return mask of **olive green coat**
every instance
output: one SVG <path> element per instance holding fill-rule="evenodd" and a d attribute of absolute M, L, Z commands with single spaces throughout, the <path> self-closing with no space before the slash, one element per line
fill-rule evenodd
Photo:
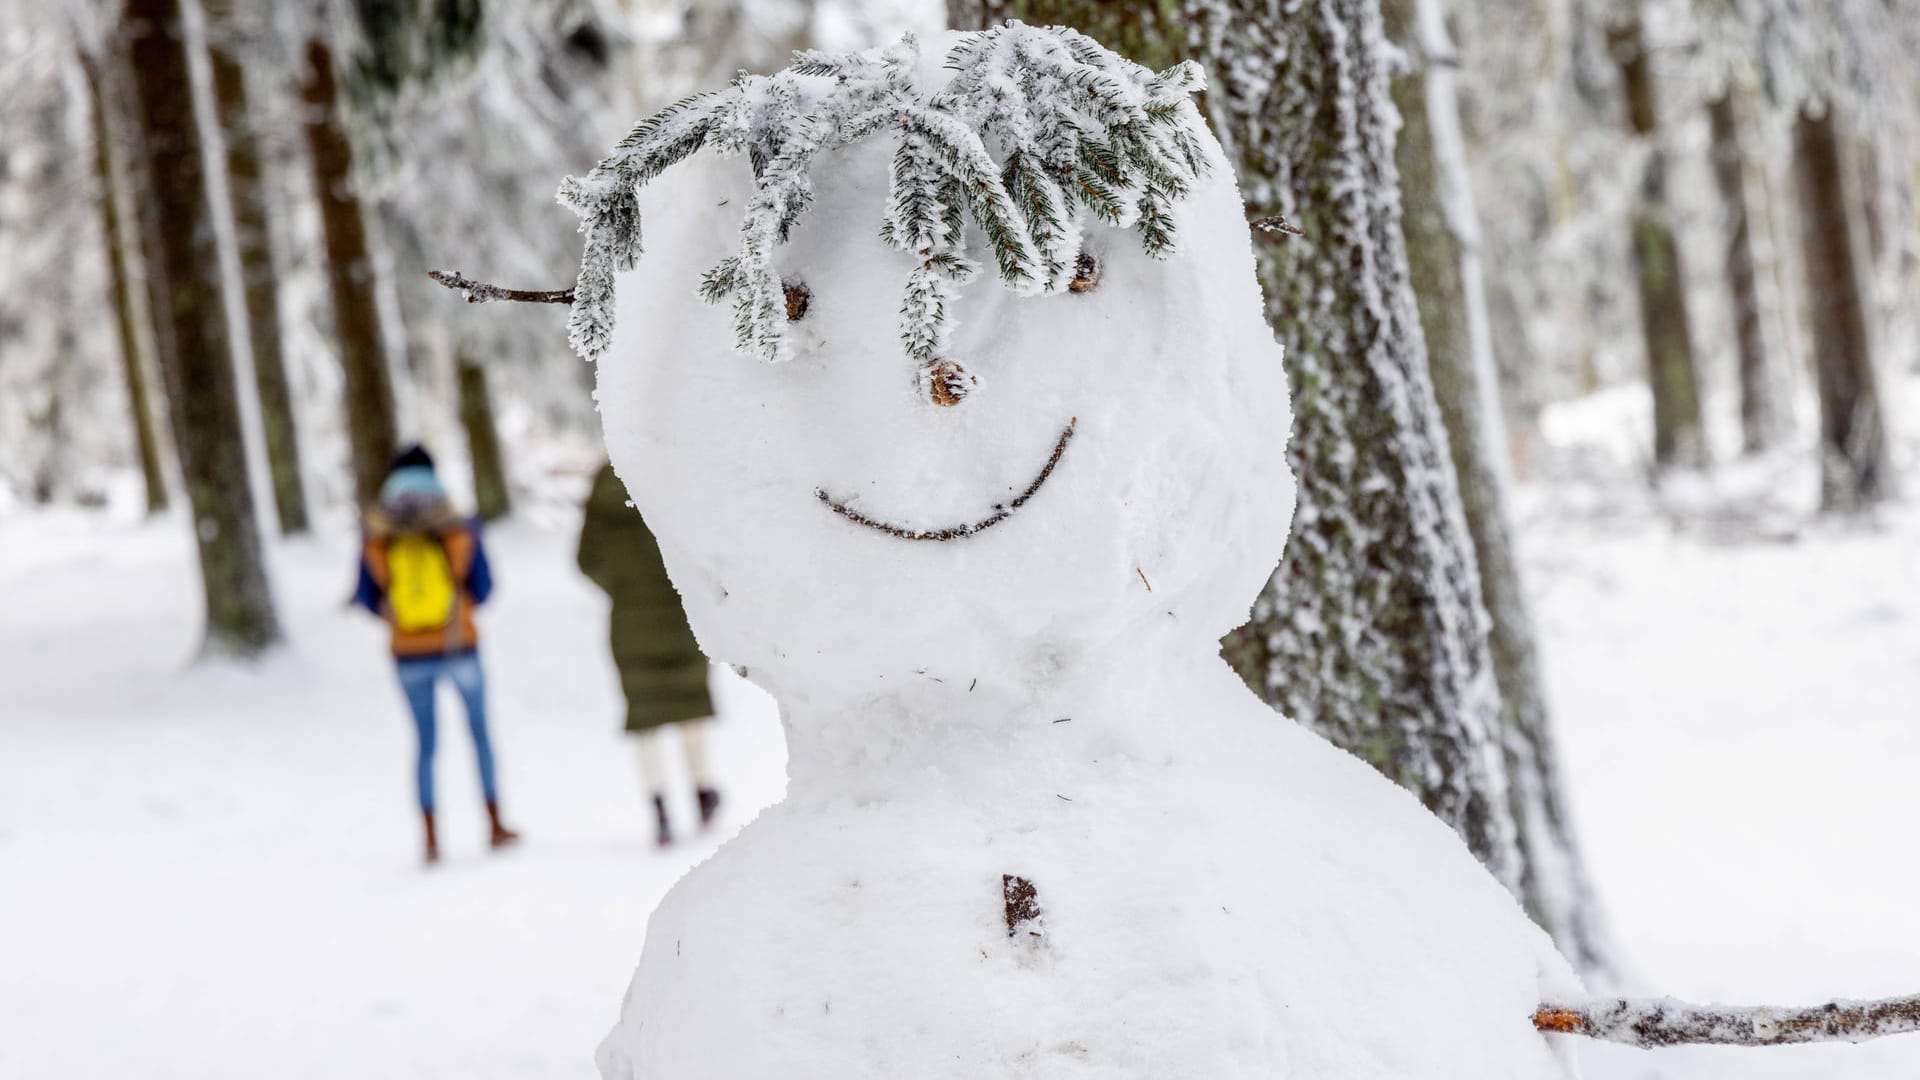
<path fill-rule="evenodd" d="M 581 570 L 612 599 L 610 623 L 611 648 L 627 703 L 626 730 L 643 731 L 669 723 L 714 715 L 708 688 L 708 662 L 692 634 L 678 594 L 667 576 L 657 542 L 637 511 L 628 504 L 628 494 L 609 463 L 600 470 L 586 504 L 577 560 Z"/>

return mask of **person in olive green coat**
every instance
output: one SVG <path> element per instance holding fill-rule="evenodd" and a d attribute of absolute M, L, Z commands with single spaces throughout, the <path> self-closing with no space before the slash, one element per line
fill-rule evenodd
<path fill-rule="evenodd" d="M 664 728 L 675 725 L 696 790 L 702 826 L 711 823 L 721 800 L 707 769 L 704 728 L 715 713 L 708 685 L 709 663 L 691 632 L 678 592 L 668 578 L 657 543 L 610 463 L 600 469 L 586 504 L 577 558 L 580 570 L 611 597 L 610 642 L 627 705 L 625 728 L 638 736 L 640 767 L 656 811 L 658 844 L 665 846 L 673 839 L 665 803 L 666 771 L 661 736 Z"/>

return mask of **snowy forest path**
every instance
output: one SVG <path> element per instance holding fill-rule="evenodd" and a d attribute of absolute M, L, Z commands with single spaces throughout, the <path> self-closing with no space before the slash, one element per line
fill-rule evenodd
<path fill-rule="evenodd" d="M 616 1015 L 651 909 L 672 883 L 783 790 L 784 752 L 771 700 L 727 673 L 717 679 L 724 718 L 710 740 L 730 804 L 713 834 L 695 833 L 692 793 L 676 791 L 673 807 L 690 841 L 657 854 L 605 644 L 605 603 L 572 570 L 572 529 L 514 525 L 488 534 L 500 593 L 481 619 L 493 732 L 507 814 L 527 840 L 511 853 L 487 854 L 470 744 L 451 692 L 443 690 L 439 763 L 444 864 L 422 870 L 411 787 L 413 738 L 378 623 L 342 606 L 353 558 L 350 536 L 278 544 L 273 562 L 293 645 L 256 669 L 189 665 L 198 600 L 183 525 L 173 520 L 102 531 L 98 520 L 41 518 L 26 529 L 0 528 L 0 584 L 9 594 L 0 629 L 0 1017 L 0 1076 L 366 1077 L 593 1077 L 592 1049 Z"/>

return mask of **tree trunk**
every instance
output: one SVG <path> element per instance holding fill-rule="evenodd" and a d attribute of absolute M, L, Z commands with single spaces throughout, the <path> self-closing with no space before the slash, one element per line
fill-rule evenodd
<path fill-rule="evenodd" d="M 362 208 L 352 174 L 353 150 L 340 113 L 338 85 L 331 48 L 319 37 L 307 41 L 302 96 L 306 111 L 304 123 L 320 212 L 337 341 L 344 369 L 347 420 L 357 498 L 364 506 L 374 502 L 397 444 L 394 392 L 378 308 L 375 277 Z"/>
<path fill-rule="evenodd" d="M 1694 358 L 1682 267 L 1666 191 L 1666 151 L 1662 144 L 1651 60 L 1645 41 L 1643 23 L 1636 15 L 1608 29 L 1609 45 L 1619 66 L 1631 128 L 1647 145 L 1640 197 L 1630 225 L 1653 410 L 1655 465 L 1661 468 L 1705 466 L 1706 454 L 1699 387 Z"/>
<path fill-rule="evenodd" d="M 1432 380 L 1479 569 L 1480 598 L 1490 618 L 1486 637 L 1501 698 L 1501 746 L 1521 852 L 1519 894 L 1530 914 L 1584 970 L 1598 969 L 1606 963 L 1593 899 L 1559 790 L 1558 765 L 1530 616 L 1515 555 L 1505 501 L 1504 443 L 1479 250 L 1479 234 L 1458 115 L 1451 56 L 1438 0 L 1383 0 L 1386 32 L 1410 59 L 1407 69 L 1393 81 L 1393 99 L 1402 121 L 1395 152 L 1403 204 L 1402 228 Z"/>
<path fill-rule="evenodd" d="M 121 205 L 126 182 L 115 162 L 116 140 L 109 120 L 110 88 L 102 63 L 80 50 L 79 61 L 88 86 L 98 204 L 120 346 L 138 459 L 141 467 L 149 515 L 166 509 L 168 501 L 163 467 L 145 372 L 150 362 L 138 327 L 144 312 L 135 306 L 132 255 L 138 244 L 129 223 L 122 218 Z"/>
<path fill-rule="evenodd" d="M 472 469 L 477 514 L 482 520 L 491 521 L 505 517 L 511 511 L 511 502 L 485 369 L 463 353 L 456 357 L 460 418 L 467 438 Z"/>
<path fill-rule="evenodd" d="M 273 252 L 272 222 L 262 174 L 262 158 L 253 124 L 234 15 L 234 0 L 201 0 L 208 24 L 209 55 L 215 110 L 224 139 L 228 187 L 253 366 L 274 499 L 282 533 L 289 535 L 307 532 L 309 520 L 302 484 L 300 458 L 291 389 L 283 356 L 278 281 Z"/>
<path fill-rule="evenodd" d="M 1107 47 L 1158 72 L 1190 55 L 1187 39 L 1187 0 L 1129 0 L 1120 4 L 1110 0 L 946 0 L 950 25 L 957 29 L 979 29 L 1012 19 L 1040 25 L 1065 25 L 1089 34 Z"/>
<path fill-rule="evenodd" d="M 1731 85 L 1709 105 L 1714 174 L 1726 215 L 1726 269 L 1737 348 L 1743 449 L 1752 454 L 1776 446 L 1783 431 L 1776 379 L 1767 344 L 1759 284 L 1760 276 L 1750 209 L 1749 160 L 1743 137 L 1737 88 Z"/>
<path fill-rule="evenodd" d="M 204 181 L 201 138 L 195 118 L 187 41 L 180 0 L 129 0 L 125 19 L 136 86 L 157 258 L 149 263 L 168 302 L 156 315 L 171 345 L 162 351 L 168 370 L 168 397 L 186 490 L 192 509 L 207 610 L 206 650 L 244 656 L 261 652 L 281 638 L 272 602 L 247 473 L 233 354 L 226 321 L 212 207 Z"/>
<path fill-rule="evenodd" d="M 1500 706 L 1485 637 L 1478 577 L 1408 283 L 1387 97 L 1389 56 L 1377 0 L 1330 0 L 1285 12 L 1260 0 L 1227 0 L 1201 11 L 1194 32 L 1162 20 L 1151 5 L 1003 2 L 990 15 L 1048 24 L 1081 14 L 1079 28 L 1106 42 L 1136 41 L 1133 58 L 1156 63 L 1191 54 L 1213 75 L 1207 106 L 1237 162 L 1250 217 L 1284 214 L 1305 237 L 1268 236 L 1258 251 L 1270 322 L 1286 348 L 1295 417 L 1291 450 L 1300 501 L 1284 560 L 1254 608 L 1254 620 L 1224 643 L 1229 658 L 1266 701 L 1378 767 L 1454 828 L 1495 876 L 1518 893 L 1522 863 L 1499 740 Z M 979 18 L 978 1 L 956 4 L 955 17 Z"/>
<path fill-rule="evenodd" d="M 1873 356 L 1869 289 L 1856 191 L 1838 118 L 1831 106 L 1821 113 L 1803 109 L 1794 128 L 1794 152 L 1801 211 L 1803 259 L 1821 419 L 1822 506 L 1830 512 L 1858 512 L 1894 493 L 1877 371 Z"/>

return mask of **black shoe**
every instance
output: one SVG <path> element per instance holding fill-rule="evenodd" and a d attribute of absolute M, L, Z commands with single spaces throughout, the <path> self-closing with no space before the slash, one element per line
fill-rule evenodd
<path fill-rule="evenodd" d="M 657 827 L 656 841 L 658 846 L 663 847 L 669 846 L 672 841 L 672 836 L 664 798 L 656 794 L 653 798 L 653 805 L 656 813 Z"/>
<path fill-rule="evenodd" d="M 719 793 L 711 788 L 702 787 L 697 790 L 700 820 L 703 827 L 710 825 L 718 810 L 721 801 Z"/>

